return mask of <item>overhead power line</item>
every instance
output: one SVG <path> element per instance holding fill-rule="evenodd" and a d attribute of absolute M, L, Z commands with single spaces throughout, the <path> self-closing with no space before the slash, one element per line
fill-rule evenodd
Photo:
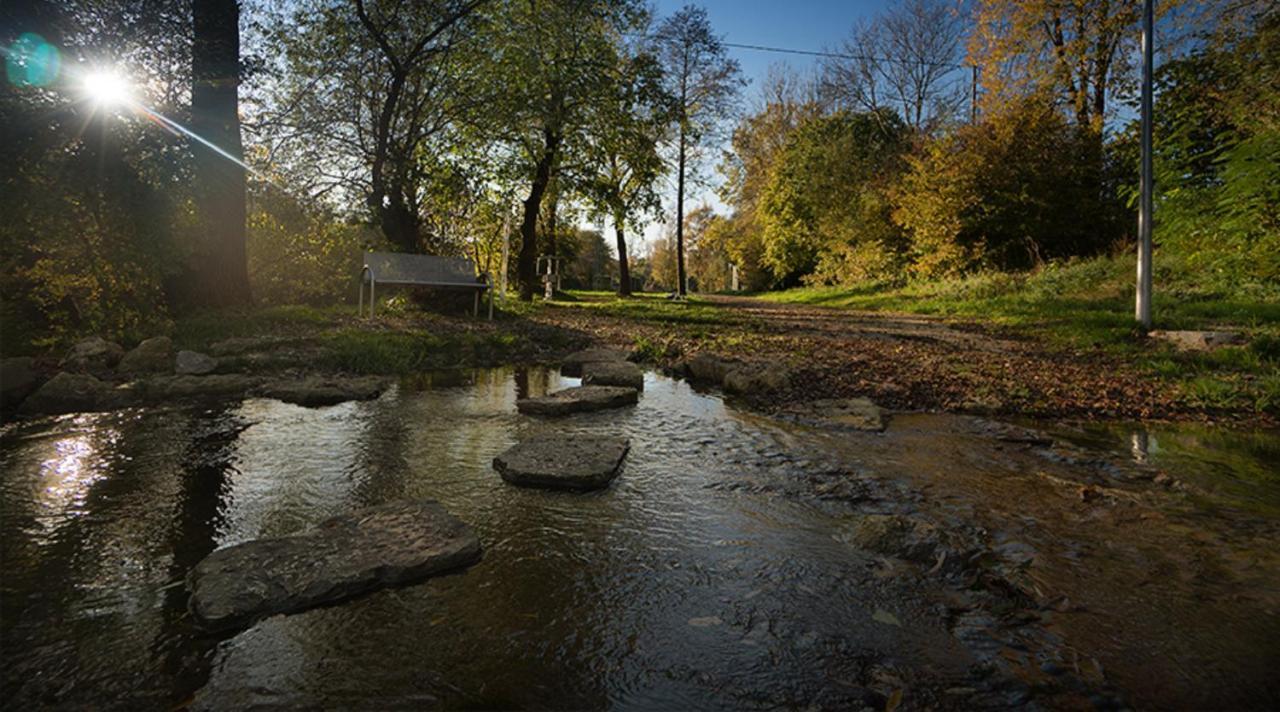
<path fill-rule="evenodd" d="M 764 45 L 739 43 L 725 41 L 720 43 L 727 47 L 784 54 L 800 55 L 864 61 L 872 61 L 930 66 L 954 69 L 971 69 L 977 65 L 970 63 L 933 62 L 874 55 L 837 52 L 822 50 L 810 50 L 780 47 Z M 652 39 L 659 39 L 663 35 L 655 34 L 627 33 L 631 36 Z"/>

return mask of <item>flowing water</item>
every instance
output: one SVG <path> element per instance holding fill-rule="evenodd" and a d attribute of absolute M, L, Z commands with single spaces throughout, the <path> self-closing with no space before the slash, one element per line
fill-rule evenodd
<path fill-rule="evenodd" d="M 679 382 L 649 373 L 641 403 L 633 408 L 547 420 L 517 416 L 514 399 L 577 383 L 542 369 L 498 369 L 424 378 L 402 384 L 375 401 L 310 410 L 262 398 L 210 407 L 125 410 L 10 423 L 0 433 L 0 625 L 4 699 L 15 707 L 60 706 L 244 708 L 252 705 L 387 708 L 881 708 L 898 700 L 945 707 L 1002 706 L 1027 702 L 1039 687 L 994 680 L 988 662 L 997 654 L 961 634 L 945 588 L 928 576 L 887 574 L 885 559 L 852 546 L 849 534 L 865 511 L 916 511 L 936 498 L 935 517 L 972 516 L 960 494 L 986 486 L 974 478 L 948 494 L 944 472 L 965 471 L 949 447 L 977 447 L 955 418 L 905 416 L 900 434 L 832 436 L 744 414 Z M 408 498 L 433 498 L 476 529 L 484 547 L 483 561 L 464 573 L 373 594 L 332 607 L 268 619 L 234 635 L 210 638 L 191 627 L 182 579 L 193 565 L 216 548 L 260 537 L 288 534 L 355 508 Z M 587 494 L 547 492 L 506 486 L 490 467 L 493 456 L 522 439 L 563 432 L 623 434 L 633 443 L 622 475 L 609 490 Z M 1278 440 L 1267 435 L 1243 460 L 1265 474 Z M 1054 545 L 1025 537 L 1048 563 L 1042 584 L 1054 583 Z M 1264 666 L 1276 661 L 1277 647 L 1264 639 L 1245 647 Z M 1259 474 L 1235 485 L 1276 497 L 1275 481 Z M 1115 433 L 1080 431 L 1074 435 L 1111 451 Z M 1246 702 L 1274 694 L 1264 683 Z M 865 479 L 874 491 L 847 486 Z M 934 498 L 928 477 L 942 483 Z"/>

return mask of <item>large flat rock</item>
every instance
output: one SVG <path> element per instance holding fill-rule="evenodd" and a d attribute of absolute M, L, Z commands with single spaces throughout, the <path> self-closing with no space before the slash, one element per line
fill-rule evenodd
<path fill-rule="evenodd" d="M 630 443 L 624 438 L 588 436 L 554 436 L 525 442 L 508 449 L 494 459 L 493 466 L 506 482 L 516 485 L 559 489 L 588 490 L 604 488 L 619 474 Z"/>
<path fill-rule="evenodd" d="M 644 372 L 640 367 L 633 363 L 625 361 L 599 361 L 582 364 L 582 385 L 617 386 L 633 388 L 639 391 L 643 390 L 644 380 Z"/>
<path fill-rule="evenodd" d="M 375 376 L 363 377 L 314 377 L 291 381 L 268 383 L 262 387 L 261 392 L 264 396 L 307 407 L 325 406 L 353 400 L 370 400 L 378 397 L 388 386 L 388 380 Z"/>
<path fill-rule="evenodd" d="M 564 376 L 575 377 L 582 376 L 583 364 L 598 362 L 623 362 L 627 361 L 629 354 L 621 350 L 605 348 L 589 348 L 569 355 L 562 361 L 561 372 Z"/>
<path fill-rule="evenodd" d="M 638 391 L 633 388 L 613 386 L 580 386 L 561 390 L 546 396 L 518 400 L 516 404 L 518 411 L 525 414 L 544 415 L 564 415 L 572 413 L 601 410 L 632 405 L 638 402 Z"/>
<path fill-rule="evenodd" d="M 193 568 L 187 578 L 191 611 L 198 624 L 212 630 L 239 628 L 274 614 L 295 612 L 335 602 L 391 586 L 407 584 L 473 564 L 481 558 L 481 545 L 470 527 L 447 512 L 439 503 L 426 500 L 373 507 L 329 519 L 311 530 L 292 536 L 251 541 L 215 551 Z"/>

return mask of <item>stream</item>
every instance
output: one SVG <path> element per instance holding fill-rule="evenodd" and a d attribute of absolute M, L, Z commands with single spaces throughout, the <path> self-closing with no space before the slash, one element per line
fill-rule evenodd
<path fill-rule="evenodd" d="M 720 396 L 650 372 L 638 407 L 547 420 L 516 415 L 514 400 L 579 383 L 545 368 L 424 373 L 372 401 L 309 409 L 267 399 L 74 415 L 6 423 L 0 430 L 0 690 L 9 706 L 236 709 L 252 706 L 351 708 L 825 709 L 1067 707 L 1268 707 L 1280 704 L 1280 553 L 1280 434 L 1168 427 L 1041 425 L 1053 446 L 962 416 L 900 415 L 884 434 L 839 432 L 777 421 L 731 407 Z M 186 611 L 185 572 L 217 547 L 292 533 L 356 508 L 418 497 L 435 499 L 475 529 L 485 549 L 482 562 L 463 572 L 260 623 L 230 636 L 196 631 Z M 581 495 L 510 487 L 490 468 L 493 456 L 521 440 L 552 432 L 626 435 L 633 445 L 620 478 L 607 490 Z M 851 533 L 869 512 L 914 515 L 982 542 L 963 570 L 906 564 L 854 545 Z"/>

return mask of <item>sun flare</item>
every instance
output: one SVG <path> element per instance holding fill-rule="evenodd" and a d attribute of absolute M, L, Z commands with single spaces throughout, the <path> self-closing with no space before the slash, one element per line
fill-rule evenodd
<path fill-rule="evenodd" d="M 126 79 L 117 72 L 108 70 L 99 70 L 87 74 L 83 81 L 83 87 L 87 95 L 93 102 L 102 107 L 120 106 L 129 103 L 131 99 L 130 86 Z"/>

